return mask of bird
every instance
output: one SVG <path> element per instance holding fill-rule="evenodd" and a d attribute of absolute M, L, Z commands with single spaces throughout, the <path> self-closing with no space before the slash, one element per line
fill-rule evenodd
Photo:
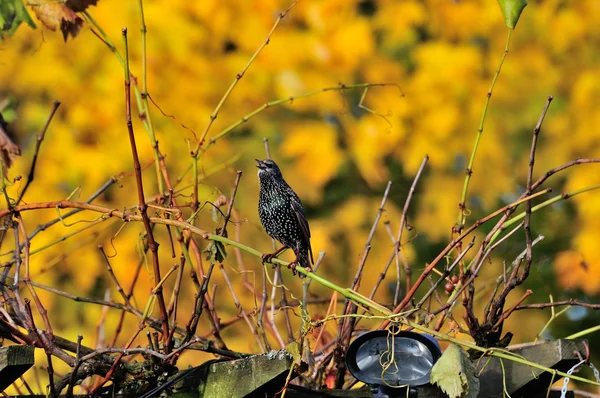
<path fill-rule="evenodd" d="M 258 205 L 258 211 L 261 222 L 268 235 L 282 244 L 283 246 L 275 252 L 262 255 L 263 264 L 270 261 L 288 247 L 294 251 L 296 259 L 288 266 L 292 271 L 296 276 L 296 265 L 306 268 L 308 272 L 312 271 L 311 265 L 314 261 L 310 239 L 311 234 L 302 203 L 299 197 L 283 178 L 281 171 L 277 164 L 271 159 L 262 160 L 256 159 L 260 189 Z"/>

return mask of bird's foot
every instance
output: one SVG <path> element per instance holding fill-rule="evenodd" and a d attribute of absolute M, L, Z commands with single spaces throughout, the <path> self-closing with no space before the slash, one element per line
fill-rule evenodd
<path fill-rule="evenodd" d="M 298 272 L 296 268 L 298 264 L 298 262 L 296 261 L 292 261 L 288 266 L 289 269 L 293 271 L 292 272 L 294 276 L 297 275 L 301 278 L 305 278 L 306 276 L 303 274 Z M 312 268 L 310 267 L 304 267 L 304 269 L 308 272 L 312 272 Z"/>
<path fill-rule="evenodd" d="M 296 265 L 297 267 L 297 261 L 294 261 L 290 263 L 289 262 L 288 267 L 292 272 L 294 276 L 297 275 Z"/>
<path fill-rule="evenodd" d="M 266 254 L 262 254 L 262 263 L 271 263 L 273 258 L 277 256 L 276 255 L 275 253 L 264 253 Z"/>
<path fill-rule="evenodd" d="M 268 253 L 262 254 L 262 263 L 272 263 L 272 259 L 275 258 L 283 251 L 287 248 L 286 246 L 282 246 L 282 247 L 272 253 Z M 277 264 L 273 264 L 273 268 L 275 268 Z"/>
<path fill-rule="evenodd" d="M 269 254 L 264 254 L 260 257 L 262 257 L 262 262 L 263 264 L 268 263 L 272 264 L 272 268 L 274 269 L 277 268 L 278 264 L 272 263 L 272 259 L 275 258 L 277 258 L 278 253 L 267 253 Z"/>

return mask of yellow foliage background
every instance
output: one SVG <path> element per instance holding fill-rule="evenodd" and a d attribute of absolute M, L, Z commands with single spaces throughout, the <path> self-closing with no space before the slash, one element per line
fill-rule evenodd
<path fill-rule="evenodd" d="M 342 285 L 350 284 L 388 179 L 394 184 L 383 218 L 396 232 L 409 185 L 426 153 L 431 157 L 412 204 L 409 223 L 414 229 L 404 237 L 416 237 L 403 251 L 416 275 L 449 240 L 456 221 L 464 174 L 490 84 L 504 50 L 507 32 L 496 1 L 302 0 L 286 17 L 226 102 L 207 137 L 211 137 L 265 103 L 340 84 L 393 82 L 399 86 L 370 88 L 363 103 L 372 113 L 358 107 L 362 90 L 333 90 L 266 109 L 219 140 L 201 158 L 201 201 L 215 201 L 221 192 L 229 196 L 237 169 L 244 172 L 236 201 L 235 226 L 230 226 L 230 236 L 264 252 L 271 250 L 271 241 L 261 228 L 256 211 L 258 190 L 253 158 L 264 158 L 263 136 L 269 139 L 271 151 L 288 181 L 304 201 L 313 234 L 313 250 L 328 252 L 320 273 Z M 548 95 L 555 96 L 540 136 L 534 176 L 578 157 L 600 157 L 600 50 L 600 2 L 591 1 L 530 1 L 513 35 L 510 50 L 494 91 L 474 169 L 467 205 L 471 222 L 518 197 L 524 189 L 532 130 Z M 123 177 L 96 202 L 119 209 L 138 203 L 124 115 L 123 71 L 115 56 L 91 31 L 87 22 L 78 37 L 65 43 L 59 33 L 24 27 L 0 44 L 0 95 L 17 99 L 16 127 L 24 154 L 10 171 L 10 177 L 27 176 L 36 136 L 46 119 L 54 98 L 63 103 L 44 140 L 35 180 L 23 201 L 29 203 L 74 198 L 85 200 L 113 175 Z M 195 136 L 180 123 L 200 134 L 230 83 L 266 37 L 278 12 L 288 7 L 289 1 L 145 0 L 147 32 L 148 92 L 170 119 L 151 106 L 153 124 L 173 180 L 191 166 L 190 150 Z M 600 255 L 596 247 L 600 234 L 600 192 L 591 192 L 548 208 L 533 217 L 533 233 L 546 235 L 525 288 L 533 288 L 536 299 L 596 296 L 600 290 Z M 104 244 L 119 281 L 128 287 L 140 257 L 136 243 L 143 227 L 109 221 L 32 256 L 33 280 L 82 296 L 103 297 L 108 288 L 113 299 L 120 300 L 95 247 Z M 121 51 L 121 28 L 128 26 L 132 74 L 141 77 L 141 35 L 137 1 L 102 0 L 88 10 Z M 104 309 L 40 292 L 57 333 L 72 339 L 83 333 L 84 344 L 95 345 L 102 335 L 95 332 Z M 225 265 L 246 311 L 256 308 L 256 300 L 242 283 L 245 278 L 262 290 L 261 261 L 242 254 L 243 267 L 231 250 Z M 360 290 L 368 295 L 393 247 L 383 225 L 379 226 Z M 600 183 L 597 166 L 577 166 L 550 180 L 555 195 Z M 134 123 L 148 196 L 157 194 L 152 147 L 137 117 Z M 504 329 L 516 332 L 515 342 L 528 341 L 538 333 L 549 314 L 540 312 L 534 315 L 514 314 Z M 522 234 L 488 264 L 480 279 L 494 278 L 501 272 L 503 259 L 510 262 L 524 247 Z M 215 270 L 216 299 L 223 322 L 238 313 L 220 273 Z M 224 336 L 231 348 L 254 353 L 259 348 L 240 322 L 240 328 L 225 329 Z M 87 224 L 51 227 L 32 241 L 34 251 Z M 166 231 L 157 228 L 163 272 L 179 260 L 171 257 Z M 143 269 L 134 300 L 142 309 L 153 281 Z M 30 229 L 56 217 L 55 210 L 23 213 Z M 394 266 L 376 297 L 382 303 L 391 303 L 395 273 Z M 184 283 L 180 318 L 186 320 L 194 300 L 190 283 Z M 120 312 L 109 310 L 105 317 L 104 340 L 111 341 Z M 199 223 L 206 230 L 215 230 L 208 205 L 203 211 Z M 190 173 L 182 181 L 182 202 L 191 200 Z M 300 284 L 284 271 L 292 296 L 301 296 Z M 328 297 L 330 293 L 313 283 L 313 292 Z M 184 363 L 199 364 L 199 356 L 186 356 Z M 211 332 L 205 320 L 200 323 L 199 334 Z M 558 338 L 570 333 L 560 328 L 552 333 Z M 136 329 L 136 317 L 126 317 L 129 326 Z M 317 307 L 313 315 L 325 315 L 326 307 Z M 78 219 L 90 221 L 96 216 L 83 213 Z M 125 331 L 119 341 L 123 344 L 130 335 Z"/>

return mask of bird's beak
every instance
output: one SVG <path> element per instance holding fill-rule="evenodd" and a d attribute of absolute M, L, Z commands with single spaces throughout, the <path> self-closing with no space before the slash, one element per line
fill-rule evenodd
<path fill-rule="evenodd" d="M 264 161 L 257 159 L 255 159 L 257 163 L 256 167 L 260 169 L 266 169 L 266 165 L 265 165 Z"/>

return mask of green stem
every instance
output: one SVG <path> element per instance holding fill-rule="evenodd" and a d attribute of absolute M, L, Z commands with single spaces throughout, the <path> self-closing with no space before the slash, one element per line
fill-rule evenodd
<path fill-rule="evenodd" d="M 312 96 L 331 91 L 340 91 L 356 89 L 375 87 L 396 86 L 396 83 L 360 83 L 362 84 L 341 85 L 323 88 L 319 90 L 308 92 L 293 96 L 271 101 L 266 103 L 247 114 L 237 121 L 232 124 L 209 139 L 207 145 L 199 150 L 199 155 L 205 152 L 220 139 L 227 135 L 233 130 L 243 124 L 256 115 L 268 108 L 286 103 L 291 103 L 296 100 Z"/>
<path fill-rule="evenodd" d="M 487 96 L 477 132 L 476 138 L 467 169 L 460 202 L 458 218 L 457 220 L 459 228 L 465 225 L 467 215 L 466 208 L 466 199 L 469 185 L 473 171 L 473 167 L 480 140 L 482 136 L 485 121 L 490 101 L 497 79 L 499 76 L 504 62 L 508 53 L 512 33 L 512 29 L 508 29 L 508 33 L 505 46 L 504 52 L 494 76 L 487 94 Z"/>
<path fill-rule="evenodd" d="M 596 326 L 592 327 L 578 332 L 569 336 L 565 337 L 565 339 L 569 339 L 570 340 L 580 338 L 586 335 L 590 334 L 594 332 L 600 331 L 600 324 Z"/>
<path fill-rule="evenodd" d="M 155 167 L 157 175 L 157 179 L 160 192 L 164 192 L 164 183 L 160 169 L 160 165 L 158 147 L 151 119 L 147 97 L 146 74 L 146 67 L 147 63 L 146 56 L 146 45 L 145 24 L 142 1 L 140 0 L 139 5 L 140 5 L 142 25 L 142 59 L 143 69 L 142 74 L 143 94 L 139 89 L 137 84 L 132 84 L 138 112 L 147 133 L 154 151 Z M 124 69 L 125 67 L 125 61 L 110 38 L 88 11 L 84 11 L 83 13 L 87 19 L 99 33 L 101 39 L 115 55 Z M 136 81 L 134 76 L 134 83 Z"/>
<path fill-rule="evenodd" d="M 152 121 L 148 99 L 147 78 L 147 45 L 146 36 L 147 30 L 145 20 L 143 4 L 143 0 L 138 0 L 139 7 L 141 27 L 142 59 L 142 90 L 140 94 L 141 104 L 138 102 L 138 107 L 142 116 L 143 121 L 154 151 L 155 161 L 155 166 L 159 191 L 159 192 L 165 193 L 164 180 L 161 171 L 159 159 L 160 156 L 155 132 Z"/>
<path fill-rule="evenodd" d="M 114 44 L 110 38 L 97 22 L 86 9 L 83 13 L 88 20 L 98 31 L 102 38 L 102 39 L 109 48 L 115 55 L 121 64 L 124 69 L 125 66 L 125 62 L 123 58 Z"/>
<path fill-rule="evenodd" d="M 593 190 L 600 189 L 600 185 L 596 185 L 584 188 L 565 194 L 558 195 L 539 204 L 531 208 L 532 213 L 559 201 L 563 198 L 565 200 L 577 195 Z M 522 212 L 513 218 L 507 221 L 503 224 L 501 229 L 496 232 L 491 239 L 489 245 L 491 245 L 499 235 L 502 230 L 524 219 L 526 212 Z"/>

